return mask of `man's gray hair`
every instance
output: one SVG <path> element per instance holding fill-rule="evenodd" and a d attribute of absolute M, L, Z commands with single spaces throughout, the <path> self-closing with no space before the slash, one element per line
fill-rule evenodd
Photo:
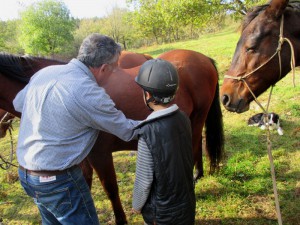
<path fill-rule="evenodd" d="M 104 64 L 110 64 L 116 62 L 118 58 L 116 56 L 120 54 L 121 52 L 121 46 L 118 44 L 111 38 L 107 36 L 96 33 L 95 33 L 86 37 L 83 41 L 80 47 L 77 59 L 86 65 L 86 66 L 94 68 L 99 67 Z"/>

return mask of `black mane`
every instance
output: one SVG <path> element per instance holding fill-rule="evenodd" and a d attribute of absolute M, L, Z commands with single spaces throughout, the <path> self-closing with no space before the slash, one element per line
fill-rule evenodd
<path fill-rule="evenodd" d="M 4 53 L 0 53 L 0 73 L 8 77 L 13 78 L 23 83 L 28 83 L 32 75 L 39 70 L 46 66 L 58 64 L 66 64 L 66 62 L 56 60 L 37 57 L 29 56 L 19 56 L 11 54 Z"/>
<path fill-rule="evenodd" d="M 21 56 L 12 55 L 4 53 L 1 53 L 0 56 L 0 73 L 7 76 L 14 78 L 24 83 L 28 83 L 30 79 L 30 77 L 28 76 L 26 76 L 26 74 L 22 65 L 22 61 Z"/>

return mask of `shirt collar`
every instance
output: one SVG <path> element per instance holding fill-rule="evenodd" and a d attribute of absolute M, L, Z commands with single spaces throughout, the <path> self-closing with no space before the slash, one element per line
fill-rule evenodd
<path fill-rule="evenodd" d="M 82 62 L 75 58 L 74 58 L 68 63 L 71 64 L 72 64 L 84 71 L 92 80 L 96 82 L 96 80 L 94 76 L 91 72 L 89 68 L 84 64 Z"/>
<path fill-rule="evenodd" d="M 169 107 L 165 109 L 163 109 L 156 111 L 152 112 L 146 119 L 147 120 L 145 121 L 150 120 L 160 117 L 170 114 L 176 111 L 177 109 L 178 111 L 178 106 L 175 104 L 174 104 Z"/>
<path fill-rule="evenodd" d="M 172 114 L 173 113 L 179 109 L 177 105 L 175 104 L 165 109 L 160 110 L 152 112 L 145 120 L 138 122 L 140 123 L 135 126 L 135 129 L 137 129 L 141 127 L 145 124 L 154 120 L 161 117 Z"/>

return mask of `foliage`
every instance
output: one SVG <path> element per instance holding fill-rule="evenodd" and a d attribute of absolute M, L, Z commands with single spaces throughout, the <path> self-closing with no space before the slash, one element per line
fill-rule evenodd
<path fill-rule="evenodd" d="M 58 54 L 73 57 L 77 54 L 78 49 L 84 37 L 91 33 L 96 32 L 102 33 L 112 37 L 123 45 L 124 49 L 151 45 L 198 38 L 204 33 L 211 32 L 216 32 L 224 27 L 225 18 L 231 15 L 237 22 L 253 5 L 265 3 L 261 0 L 256 0 L 252 1 L 248 0 L 243 1 L 237 0 L 155 0 L 127 0 L 130 10 L 115 6 L 111 12 L 105 17 L 101 18 L 79 19 L 75 20 L 69 15 L 69 11 L 63 3 L 58 0 L 47 0 L 38 2 L 29 7 L 21 13 L 21 20 L 13 22 L 15 24 L 3 23 L 0 24 L 0 30 L 5 30 L 4 35 L 0 37 L 0 50 L 15 53 L 26 53 L 34 55 L 43 55 L 47 56 L 51 54 L 53 56 Z M 20 44 L 16 43 L 17 36 Z"/>
<path fill-rule="evenodd" d="M 130 2 L 136 7 L 133 15 L 136 21 L 136 25 L 145 37 L 154 39 L 156 43 L 168 42 L 180 40 L 187 38 L 191 38 L 196 37 L 198 32 L 204 27 L 207 27 L 209 21 L 218 20 L 217 18 L 221 18 L 221 14 L 215 11 L 217 8 L 205 1 L 187 0 L 159 0 L 155 1 L 149 0 L 134 0 Z"/>
<path fill-rule="evenodd" d="M 120 42 L 123 38 L 125 34 L 125 29 L 128 27 L 125 27 L 124 21 L 124 17 L 128 10 L 115 7 L 110 14 L 106 19 L 107 25 L 107 33 L 118 42 Z"/>
<path fill-rule="evenodd" d="M 220 3 L 221 3 L 220 6 L 229 13 L 237 20 L 241 19 L 249 10 L 255 6 L 264 4 L 267 2 L 264 0 L 221 0 Z"/>
<path fill-rule="evenodd" d="M 75 56 L 78 52 L 78 50 L 82 42 L 85 37 L 92 33 L 101 33 L 105 34 L 104 30 L 103 32 L 103 27 L 104 19 L 94 18 L 90 18 L 92 19 L 83 19 L 79 21 L 78 22 L 78 26 L 74 33 L 74 41 L 72 45 L 73 45 L 76 50 L 74 53 Z"/>
<path fill-rule="evenodd" d="M 25 50 L 26 53 L 33 55 L 53 55 L 57 53 L 63 52 L 65 47 L 73 41 L 73 34 L 75 27 L 75 20 L 71 17 L 68 9 L 65 4 L 58 0 L 46 0 L 40 1 L 34 3 L 21 13 L 21 20 L 22 22 L 20 27 L 21 33 L 19 40 Z"/>
<path fill-rule="evenodd" d="M 22 47 L 19 44 L 17 39 L 19 31 L 18 29 L 18 25 L 19 21 L 15 20 L 10 20 L 12 21 L 0 21 L 0 34 L 1 32 L 0 39 L 0 52 L 6 52 L 13 53 L 17 54 L 17 53 L 21 54 L 25 52 L 23 51 Z"/>
<path fill-rule="evenodd" d="M 255 5 L 264 3 L 266 1 L 258 0 L 251 1 L 247 0 L 243 1 L 239 0 L 223 0 L 221 1 L 215 0 L 149 0 L 128 0 L 129 4 L 135 8 L 133 15 L 135 19 L 136 25 L 143 34 L 143 36 L 149 39 L 154 39 L 157 44 L 199 37 L 200 33 L 204 31 L 208 31 L 212 32 L 222 28 L 225 16 L 229 14 L 231 15 L 237 20 L 241 19 L 243 15 L 245 15 L 247 11 Z"/>

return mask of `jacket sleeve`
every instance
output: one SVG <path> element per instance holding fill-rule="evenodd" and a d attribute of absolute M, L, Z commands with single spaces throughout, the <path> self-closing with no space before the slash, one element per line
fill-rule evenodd
<path fill-rule="evenodd" d="M 144 205 L 145 204 L 150 193 L 151 188 L 153 180 L 153 176 L 154 172 L 153 173 L 154 166 L 152 156 L 148 147 L 144 139 L 142 137 L 139 139 L 138 146 L 138 152 L 136 166 L 136 174 L 133 193 L 133 199 L 132 204 L 133 208 L 137 211 L 141 211 Z"/>

